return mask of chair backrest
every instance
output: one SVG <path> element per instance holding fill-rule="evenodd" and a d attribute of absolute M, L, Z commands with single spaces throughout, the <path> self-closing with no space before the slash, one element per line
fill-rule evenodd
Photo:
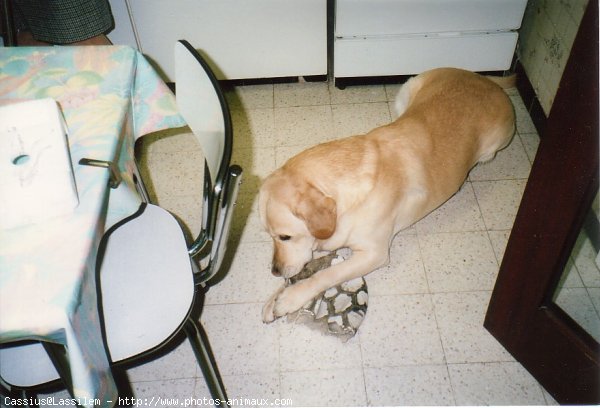
<path fill-rule="evenodd" d="M 179 40 L 175 47 L 176 85 L 176 101 L 181 114 L 188 124 L 200 144 L 205 156 L 205 168 L 202 225 L 200 234 L 190 246 L 190 256 L 199 258 L 201 272 L 199 281 L 203 282 L 213 277 L 220 267 L 229 231 L 232 209 L 236 199 L 242 172 L 240 166 L 230 166 L 233 144 L 233 131 L 229 109 L 219 83 L 205 59 L 186 40 Z"/>
<path fill-rule="evenodd" d="M 227 103 L 217 80 L 206 61 L 202 57 L 187 41 L 181 40 L 176 43 L 175 52 L 176 80 L 176 99 L 179 111 L 186 121 L 199 142 L 204 152 L 213 186 L 224 179 L 230 163 L 233 139 L 230 113 Z"/>

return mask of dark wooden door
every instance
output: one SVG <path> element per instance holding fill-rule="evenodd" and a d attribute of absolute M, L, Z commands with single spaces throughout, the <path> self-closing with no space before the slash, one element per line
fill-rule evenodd
<path fill-rule="evenodd" d="M 572 249 L 598 188 L 598 1 L 590 0 L 573 47 L 548 119 L 506 250 L 484 325 L 504 346 L 546 389 L 561 404 L 600 404 L 600 352 L 598 343 L 553 302 L 553 296 Z"/>

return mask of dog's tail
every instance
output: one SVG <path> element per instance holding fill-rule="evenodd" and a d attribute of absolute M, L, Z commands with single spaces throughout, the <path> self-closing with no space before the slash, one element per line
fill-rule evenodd
<path fill-rule="evenodd" d="M 512 88 L 516 87 L 517 78 L 517 74 L 510 74 L 512 75 L 504 76 L 486 76 L 486 79 L 487 78 L 501 87 L 501 88 L 506 89 Z"/>

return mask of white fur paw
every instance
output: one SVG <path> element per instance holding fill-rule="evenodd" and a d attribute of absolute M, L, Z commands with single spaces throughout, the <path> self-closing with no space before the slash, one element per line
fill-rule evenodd
<path fill-rule="evenodd" d="M 314 294 L 311 291 L 308 284 L 308 280 L 298 282 L 293 285 L 286 287 L 282 287 L 275 292 L 263 307 L 262 314 L 263 322 L 270 323 L 278 318 L 294 312 L 298 310 L 308 302 L 312 300 L 318 293 Z"/>
<path fill-rule="evenodd" d="M 262 311 L 262 318 L 264 323 L 270 323 L 274 321 L 275 320 L 274 309 L 274 301 L 270 301 L 264 305 Z"/>
<path fill-rule="evenodd" d="M 276 297 L 274 302 L 273 313 L 275 317 L 280 317 L 294 312 L 300 309 L 300 308 L 314 297 L 307 288 L 306 281 L 299 282 L 291 286 L 287 287 Z"/>
<path fill-rule="evenodd" d="M 264 323 L 270 323 L 274 321 L 277 317 L 274 312 L 275 302 L 278 296 L 283 290 L 286 287 L 282 286 L 275 292 L 263 307 L 262 312 L 262 318 Z"/>

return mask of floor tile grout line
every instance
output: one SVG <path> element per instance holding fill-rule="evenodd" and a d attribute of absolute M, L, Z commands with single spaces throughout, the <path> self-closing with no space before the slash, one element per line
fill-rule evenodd
<path fill-rule="evenodd" d="M 528 132 L 522 133 L 516 130 L 516 135 L 517 135 L 525 152 L 530 164 L 530 173 L 535 159 L 535 154 L 534 157 L 530 157 L 530 153 L 528 151 L 525 147 L 525 143 L 523 139 L 525 134 L 526 135 L 535 135 L 538 139 L 538 143 L 539 141 L 539 135 L 536 133 L 526 133 Z"/>
<path fill-rule="evenodd" d="M 131 384 L 138 384 L 154 382 L 165 382 L 169 381 L 188 380 L 200 378 L 203 379 L 205 378 L 200 375 L 200 377 L 197 371 L 196 372 L 193 376 L 178 377 L 168 378 L 160 378 L 144 380 L 133 380 L 132 379 Z"/>
<path fill-rule="evenodd" d="M 438 316 L 436 311 L 434 299 L 433 300 L 434 294 L 431 289 L 430 278 L 424 260 L 422 244 L 418 228 L 416 232 L 417 243 L 419 250 L 419 255 L 420 261 L 422 265 L 423 271 L 425 275 L 427 287 L 427 291 L 430 297 L 431 306 L 436 327 L 437 339 L 441 347 L 443 355 L 444 356 L 443 361 L 446 366 L 446 370 L 448 371 L 447 362 L 447 352 L 442 338 L 440 326 Z M 452 391 L 454 404 L 456 400 L 454 393 L 454 389 L 451 383 L 450 384 Z"/>
<path fill-rule="evenodd" d="M 499 259 L 496 249 L 494 247 L 493 241 L 490 235 L 490 227 L 487 225 L 486 220 L 483 214 L 483 210 L 479 199 L 475 191 L 473 184 L 471 185 L 474 195 L 479 211 L 480 215 L 485 227 L 485 233 L 488 239 L 488 241 L 492 249 L 492 252 L 496 261 L 497 267 L 496 272 L 496 276 L 498 275 L 501 264 L 502 259 Z M 512 226 L 510 230 L 512 232 Z"/>
<path fill-rule="evenodd" d="M 498 182 L 515 181 L 527 181 L 529 177 L 508 177 L 504 178 L 494 178 L 478 179 L 472 180 L 474 179 L 470 179 L 469 182 L 474 183 Z"/>
<path fill-rule="evenodd" d="M 585 282 L 584 284 L 584 288 L 591 303 L 593 309 L 596 315 L 597 319 L 600 319 L 600 305 L 596 305 L 596 303 L 592 300 L 594 299 L 594 295 L 590 292 L 590 289 L 598 289 L 593 287 L 585 286 Z"/>
<path fill-rule="evenodd" d="M 513 360 L 475 361 L 439 362 L 413 363 L 385 365 L 364 365 L 362 368 L 367 369 L 384 369 L 403 368 L 426 367 L 461 366 L 466 366 L 474 364 L 486 365 L 515 364 L 520 365 L 519 361 Z M 279 372 L 284 373 L 309 373 L 315 371 L 327 371 L 332 372 L 337 371 L 341 371 L 349 369 L 362 369 L 361 366 L 347 366 L 343 367 L 333 367 L 321 369 L 280 370 L 276 371 L 265 370 L 255 371 L 248 373 L 222 374 L 222 377 L 226 378 L 248 376 L 257 376 L 269 374 L 275 374 Z M 187 376 L 164 378 L 133 380 L 132 384 L 141 383 L 146 383 L 162 381 L 172 381 L 198 379 L 205 381 L 201 371 L 196 371 L 193 376 Z"/>
<path fill-rule="evenodd" d="M 434 231 L 427 231 L 429 230 L 422 231 L 422 230 L 417 232 L 423 236 L 436 235 L 440 235 L 463 234 L 468 234 L 481 233 L 486 231 L 485 227 L 480 229 L 465 229 Z M 416 229 L 419 230 L 419 228 Z"/>
<path fill-rule="evenodd" d="M 363 380 L 363 384 L 365 395 L 365 401 L 367 406 L 370 406 L 369 393 L 369 391 L 367 385 L 367 380 L 365 372 L 365 363 L 363 349 L 362 338 L 360 334 L 361 333 L 357 331 L 358 339 L 358 343 L 360 356 L 361 366 L 361 371 Z"/>
<path fill-rule="evenodd" d="M 465 294 L 488 293 L 492 292 L 492 289 L 478 289 L 476 290 L 471 289 L 467 290 L 456 290 L 425 292 L 409 292 L 403 293 L 381 294 L 370 294 L 369 297 L 372 298 L 398 297 L 399 296 L 419 296 L 428 295 L 433 296 L 437 295 L 460 294 Z M 265 303 L 267 299 L 263 300 L 235 302 L 218 302 L 214 303 L 210 302 L 205 303 L 205 306 L 209 306 L 213 307 L 220 306 L 231 306 L 235 305 L 239 306 L 246 305 L 261 305 Z"/>
<path fill-rule="evenodd" d="M 480 215 L 485 227 L 485 233 L 487 237 L 489 243 L 492 249 L 497 266 L 496 273 L 496 277 L 498 276 L 500 267 L 501 265 L 502 259 L 499 259 L 496 249 L 494 248 L 493 241 L 490 235 L 490 228 L 483 214 L 483 210 L 478 196 L 475 191 L 473 184 L 471 184 L 476 202 L 479 210 Z M 512 226 L 511 227 L 510 231 L 512 231 Z M 514 225 L 514 220 L 513 223 Z"/>
<path fill-rule="evenodd" d="M 453 405 L 456 406 L 458 398 L 457 397 L 457 392 L 455 389 L 454 383 L 453 383 L 451 374 L 450 373 L 450 367 L 448 363 L 445 364 L 446 373 L 448 377 L 448 383 L 450 387 L 452 395 L 452 397 Z"/>
<path fill-rule="evenodd" d="M 283 375 L 282 365 L 281 352 L 281 330 L 277 327 L 274 328 L 277 330 L 277 351 L 278 355 L 277 360 L 278 370 L 278 374 L 279 398 L 286 398 L 288 397 L 283 395 L 283 385 L 282 387 L 283 381 L 282 377 Z"/>

